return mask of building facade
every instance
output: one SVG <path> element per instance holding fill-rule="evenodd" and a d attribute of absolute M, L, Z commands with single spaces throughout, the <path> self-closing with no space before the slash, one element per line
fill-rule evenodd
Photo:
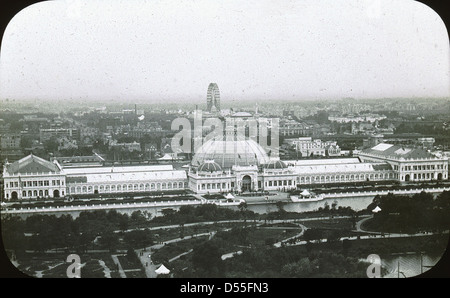
<path fill-rule="evenodd" d="M 0 134 L 0 148 L 2 151 L 5 150 L 19 150 L 22 148 L 20 147 L 21 141 L 21 137 L 20 133 L 6 133 L 4 134 Z"/>
<path fill-rule="evenodd" d="M 52 197 L 63 197 L 67 194 L 66 189 L 66 177 L 60 164 L 56 161 L 50 162 L 41 158 L 31 154 L 13 163 L 6 162 L 3 170 L 4 188 L 4 198 L 7 200 L 26 199 Z"/>
<path fill-rule="evenodd" d="M 168 190 L 182 190 L 188 188 L 186 171 L 182 170 L 175 170 L 172 165 L 139 165 L 135 166 L 124 166 L 116 167 L 112 166 L 83 168 L 84 167 L 65 168 L 64 171 L 67 181 L 67 194 L 71 195 L 94 194 L 128 193 L 131 192 L 146 192 Z"/>
<path fill-rule="evenodd" d="M 293 147 L 299 153 L 301 157 L 318 156 L 341 156 L 341 150 L 339 146 L 336 141 L 323 141 L 319 139 L 313 139 L 310 137 L 301 137 L 293 139 L 286 139 L 285 142 Z"/>
<path fill-rule="evenodd" d="M 401 182 L 416 181 L 448 180 L 448 157 L 438 157 L 421 148 L 407 147 L 384 143 L 381 143 L 371 148 L 362 150 L 358 154 L 359 158 L 365 162 L 385 162 L 390 164 L 394 171 L 396 179 Z"/>
<path fill-rule="evenodd" d="M 51 128 L 45 129 L 41 128 L 39 131 L 40 136 L 40 140 L 42 143 L 47 141 L 51 139 L 53 137 L 57 138 L 66 137 L 66 138 L 79 140 L 80 138 L 80 133 L 79 129 L 75 128 Z"/>
<path fill-rule="evenodd" d="M 284 191 L 314 184 L 324 184 L 381 181 L 396 181 L 400 182 L 444 180 L 448 180 L 448 157 L 435 157 L 423 149 L 408 148 L 382 143 L 358 153 L 359 158 L 335 158 L 319 159 L 281 160 L 277 157 L 270 157 L 260 145 L 251 140 L 242 140 L 220 141 L 210 140 L 200 147 L 190 164 L 184 169 L 176 169 L 170 164 L 162 165 L 107 166 L 66 163 L 62 166 L 56 158 L 51 162 L 33 155 L 27 156 L 13 163 L 6 163 L 3 170 L 4 188 L 4 196 L 5 200 L 51 198 L 86 194 L 135 193 L 170 190 L 190 190 L 197 194 L 232 192 L 265 191 L 275 190 Z"/>

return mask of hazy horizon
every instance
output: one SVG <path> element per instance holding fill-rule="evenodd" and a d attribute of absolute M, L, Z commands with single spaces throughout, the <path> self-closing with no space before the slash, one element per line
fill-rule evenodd
<path fill-rule="evenodd" d="M 99 108 L 106 107 L 109 112 L 130 109 L 144 110 L 149 113 L 149 108 L 157 110 L 181 110 L 191 112 L 197 107 L 200 110 L 206 110 L 206 99 L 200 102 L 189 102 L 189 103 L 177 101 L 155 102 L 121 101 L 95 100 L 43 100 L 34 99 L 16 100 L 8 100 L 0 99 L 0 103 L 3 103 L 3 111 L 13 111 L 19 113 L 59 113 L 64 111 L 68 112 L 76 110 L 84 110 L 87 108 Z M 260 112 L 267 113 L 272 106 L 285 109 L 304 107 L 305 108 L 327 109 L 335 105 L 348 105 L 352 104 L 369 105 L 377 104 L 384 105 L 388 102 L 395 105 L 403 104 L 402 103 L 423 105 L 424 103 L 435 104 L 441 101 L 444 104 L 450 104 L 450 98 L 395 98 L 363 99 L 344 98 L 336 100 L 325 100 L 297 101 L 293 100 L 273 101 L 259 101 L 255 102 L 249 101 L 221 101 L 222 110 L 232 109 L 236 111 L 255 111 L 257 103 Z M 48 107 L 56 107 L 48 112 Z"/>
<path fill-rule="evenodd" d="M 321 100 L 399 98 L 450 98 L 450 55 L 447 30 L 439 15 L 423 4 L 415 1 L 359 0 L 351 1 L 271 0 L 231 1 L 179 0 L 171 2 L 138 0 L 134 1 L 57 1 L 39 2 L 24 9 L 12 19 L 5 32 L 1 46 L 0 67 L 0 98 L 15 100 L 109 101 L 114 102 L 201 104 L 205 102 L 208 83 L 218 83 L 222 102 L 314 101 Z"/>

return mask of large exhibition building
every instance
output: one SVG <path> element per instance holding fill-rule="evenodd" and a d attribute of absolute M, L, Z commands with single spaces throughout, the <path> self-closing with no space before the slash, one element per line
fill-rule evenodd
<path fill-rule="evenodd" d="M 179 168 L 171 164 L 155 165 L 105 166 L 101 163 L 84 163 L 79 161 L 72 163 L 60 162 L 56 159 L 48 161 L 31 154 L 13 163 L 6 162 L 3 169 L 4 189 L 4 198 L 7 200 L 61 197 L 86 194 L 137 193 L 172 190 L 189 190 L 199 194 L 207 193 L 279 190 L 283 191 L 313 184 L 349 183 L 353 182 L 386 181 L 408 182 L 442 180 L 448 180 L 448 158 L 438 157 L 421 148 L 409 148 L 383 143 L 358 152 L 356 157 L 346 158 L 339 158 L 280 160 L 277 153 L 255 141 L 256 135 L 238 138 L 238 130 L 245 128 L 232 122 L 232 126 L 227 124 L 223 138 L 214 138 L 205 142 L 196 150 L 191 162 Z M 207 92 L 207 110 L 212 115 L 220 110 L 220 93 L 216 83 L 210 83 Z M 253 118 L 250 113 L 235 113 L 233 117 L 241 119 Z M 261 124 L 268 123 L 272 128 L 272 122 L 261 118 L 255 118 Z M 277 151 L 277 145 L 272 150 Z"/>
<path fill-rule="evenodd" d="M 56 160 L 48 161 L 33 155 L 29 155 L 13 163 L 6 162 L 3 170 L 4 188 L 4 196 L 6 200 L 62 197 L 71 195 L 113 193 L 148 192 L 166 190 L 190 190 L 196 193 L 207 193 L 255 191 L 264 190 L 289 190 L 301 185 L 393 180 L 398 182 L 448 180 L 448 159 L 434 156 L 423 149 L 409 148 L 382 143 L 360 152 L 357 157 L 347 158 L 285 160 L 269 156 L 264 148 L 252 140 L 243 140 L 221 141 L 209 140 L 200 147 L 190 163 L 181 168 L 176 168 L 171 164 L 158 165 L 107 166 L 97 165 L 92 166 L 60 163 Z"/>

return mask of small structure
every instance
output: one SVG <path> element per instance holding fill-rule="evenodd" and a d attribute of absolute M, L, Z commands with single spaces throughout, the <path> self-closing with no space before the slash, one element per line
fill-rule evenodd
<path fill-rule="evenodd" d="M 234 199 L 235 197 L 230 193 L 229 193 L 224 197 L 227 199 Z"/>
<path fill-rule="evenodd" d="M 307 197 L 311 196 L 310 192 L 309 191 L 305 189 L 305 190 L 302 191 L 301 195 L 305 197 Z"/>
<path fill-rule="evenodd" d="M 158 274 L 169 274 L 170 272 L 171 271 L 162 264 L 156 271 L 155 269 L 155 273 Z"/>
<path fill-rule="evenodd" d="M 373 213 L 377 213 L 382 210 L 381 209 L 379 206 L 377 206 L 372 210 Z"/>

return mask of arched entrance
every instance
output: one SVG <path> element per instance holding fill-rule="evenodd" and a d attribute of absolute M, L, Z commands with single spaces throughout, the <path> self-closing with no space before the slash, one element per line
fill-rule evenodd
<path fill-rule="evenodd" d="M 242 180 L 242 185 L 241 189 L 243 192 L 246 191 L 251 191 L 251 177 L 249 175 L 245 175 Z"/>
<path fill-rule="evenodd" d="M 438 173 L 437 178 L 437 180 L 442 180 L 442 173 Z"/>
<path fill-rule="evenodd" d="M 408 173 L 405 177 L 405 181 L 410 181 L 410 176 Z"/>
<path fill-rule="evenodd" d="M 11 200 L 17 200 L 18 199 L 18 195 L 16 191 L 13 191 L 11 194 Z"/>
<path fill-rule="evenodd" d="M 61 196 L 60 195 L 59 190 L 54 190 L 53 193 L 53 197 L 57 198 Z"/>

